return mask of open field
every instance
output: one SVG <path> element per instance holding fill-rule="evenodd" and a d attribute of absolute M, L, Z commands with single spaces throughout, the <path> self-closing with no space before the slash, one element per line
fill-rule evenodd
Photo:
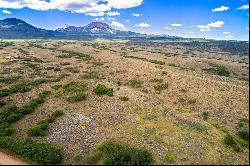
<path fill-rule="evenodd" d="M 62 150 L 63 159 L 59 164 L 103 164 L 104 158 L 98 158 L 94 161 L 90 161 L 89 157 L 101 143 L 107 140 L 113 139 L 132 147 L 143 148 L 152 154 L 152 164 L 249 164 L 249 56 L 239 56 L 217 50 L 209 52 L 198 49 L 170 43 L 164 46 L 160 45 L 134 45 L 125 41 L 108 41 L 100 39 L 91 42 L 44 40 L 1 40 L 0 48 L 0 118 L 11 104 L 21 108 L 45 91 L 51 92 L 41 98 L 45 100 L 35 107 L 33 111 L 10 123 L 10 127 L 16 130 L 9 135 L 13 138 L 18 139 L 29 137 L 35 140 L 50 144 Z M 54 111 L 59 111 L 58 115 L 55 115 Z M 38 128 L 42 124 L 47 127 Z M 35 128 L 32 132 L 31 126 Z"/>

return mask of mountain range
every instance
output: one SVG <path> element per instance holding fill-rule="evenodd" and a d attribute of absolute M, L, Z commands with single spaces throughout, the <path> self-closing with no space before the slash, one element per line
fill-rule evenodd
<path fill-rule="evenodd" d="M 108 24 L 100 22 L 93 22 L 85 26 L 81 27 L 66 25 L 64 27 L 56 29 L 57 30 L 47 30 L 35 27 L 22 20 L 14 18 L 7 18 L 3 20 L 0 20 L 0 38 L 29 38 L 27 39 L 34 38 L 43 38 L 47 39 L 51 38 L 62 39 L 86 39 L 96 37 L 118 38 L 137 37 L 144 36 L 141 34 L 129 31 L 123 31 L 117 30 L 108 25 Z"/>

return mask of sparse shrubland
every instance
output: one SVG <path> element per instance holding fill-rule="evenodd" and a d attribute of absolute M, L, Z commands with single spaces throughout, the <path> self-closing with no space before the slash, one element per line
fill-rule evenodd
<path fill-rule="evenodd" d="M 54 122 L 55 121 L 57 117 L 61 116 L 63 113 L 63 111 L 59 110 L 54 112 L 49 116 L 49 117 L 45 119 L 40 121 L 31 128 L 30 129 L 29 128 L 27 132 L 29 136 L 46 136 L 48 133 L 47 129 L 48 129 L 49 124 Z"/>

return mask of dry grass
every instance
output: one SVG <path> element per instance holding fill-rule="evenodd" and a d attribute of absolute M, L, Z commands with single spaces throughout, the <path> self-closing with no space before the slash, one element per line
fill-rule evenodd
<path fill-rule="evenodd" d="M 21 41 L 12 46 L 4 47 L 0 59 L 0 72 L 2 77 L 23 76 L 14 82 L 31 81 L 35 78 L 41 78 L 55 80 L 39 85 L 24 93 L 16 93 L 0 98 L 7 104 L 23 105 L 43 90 L 50 90 L 53 94 L 38 109 L 17 122 L 12 127 L 17 128 L 14 137 L 26 137 L 27 129 L 32 125 L 43 119 L 56 110 L 63 109 L 65 115 L 50 126 L 46 137 L 38 139 L 56 144 L 63 149 L 65 156 L 62 164 L 87 164 L 84 157 L 100 143 L 109 138 L 115 138 L 137 147 L 145 147 L 152 152 L 155 164 L 168 164 L 166 157 L 168 151 L 174 155 L 173 164 L 249 164 L 249 151 L 246 147 L 240 154 L 225 146 L 223 141 L 226 131 L 238 138 L 236 129 L 240 119 L 249 117 L 248 101 L 249 91 L 249 82 L 240 80 L 238 76 L 249 77 L 248 69 L 250 64 L 239 63 L 242 59 L 236 56 L 220 56 L 220 58 L 211 58 L 210 53 L 200 53 L 196 50 L 187 52 L 186 48 L 174 46 L 162 47 L 151 46 L 147 47 L 136 45 L 136 52 L 124 43 L 105 43 L 94 48 L 90 42 L 41 41 L 42 48 L 30 47 L 28 41 Z M 212 74 L 203 70 L 210 67 L 209 63 L 223 65 L 232 73 L 238 74 L 227 77 Z M 102 95 L 96 95 L 93 91 L 98 84 L 113 88 L 113 97 Z M 78 57 L 58 58 L 63 53 L 58 50 L 67 50 L 82 53 L 91 57 L 83 60 Z M 80 83 L 84 80 L 84 87 L 77 87 L 71 92 L 63 92 L 63 87 L 71 82 Z M 77 102 L 68 102 L 67 97 L 74 96 L 79 91 L 84 92 L 84 99 Z M 11 87 L 8 82 L 0 82 L 1 89 Z M 31 56 L 44 62 L 39 62 L 33 58 L 27 62 L 22 61 L 25 57 L 29 58 Z M 18 48 L 25 50 L 27 55 L 19 53 Z M 153 58 L 157 64 L 144 60 Z M 208 113 L 209 117 L 204 119 L 203 112 Z M 127 48 L 125 57 L 120 55 Z M 58 49 L 46 49 L 45 44 L 49 47 Z M 61 132 L 65 134 L 56 134 Z M 181 55 L 186 52 L 185 56 Z M 223 126 L 223 130 L 219 126 Z"/>

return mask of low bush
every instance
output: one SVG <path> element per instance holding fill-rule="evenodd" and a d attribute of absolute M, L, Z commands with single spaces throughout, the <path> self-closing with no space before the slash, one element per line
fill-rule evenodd
<path fill-rule="evenodd" d="M 50 165 L 54 165 L 59 164 L 63 157 L 62 152 L 58 149 L 51 145 L 46 143 L 42 143 L 31 139 L 30 138 L 18 140 L 10 137 L 0 137 L 0 148 L 3 148 L 9 151 L 21 156 L 25 158 L 36 162 L 39 164 Z"/>
<path fill-rule="evenodd" d="M 123 96 L 118 98 L 122 101 L 129 101 L 129 97 L 125 96 Z"/>
<path fill-rule="evenodd" d="M 125 146 L 118 142 L 113 140 L 108 140 L 98 147 L 95 153 L 95 155 L 92 155 L 90 159 L 88 160 L 97 162 L 103 157 L 105 158 L 104 163 L 104 164 L 109 165 L 148 165 L 152 163 L 152 155 L 147 150 L 143 149 L 136 148 L 132 147 Z"/>
<path fill-rule="evenodd" d="M 86 99 L 86 95 L 82 93 L 78 93 L 75 95 L 67 97 L 67 101 L 72 102 L 70 103 L 78 102 L 82 101 Z"/>
<path fill-rule="evenodd" d="M 168 89 L 168 83 L 164 83 L 156 85 L 155 84 L 154 89 L 159 93 L 160 93 L 164 90 Z"/>
<path fill-rule="evenodd" d="M 71 82 L 66 84 L 62 86 L 59 86 L 56 88 L 60 96 L 63 95 L 65 95 L 67 101 L 70 102 L 77 102 L 82 101 L 86 99 L 86 95 L 84 93 L 86 89 L 87 85 L 84 81 L 81 81 L 77 82 L 73 81 Z"/>
<path fill-rule="evenodd" d="M 249 142 L 249 131 L 243 130 L 240 131 L 236 134 L 242 139 Z"/>
<path fill-rule="evenodd" d="M 6 102 L 2 100 L 0 100 L 0 109 L 1 107 L 6 105 Z"/>
<path fill-rule="evenodd" d="M 239 146 L 235 140 L 230 134 L 226 134 L 226 136 L 224 138 L 224 143 L 225 145 L 230 147 L 237 152 L 241 152 L 239 151 L 241 150 Z"/>
<path fill-rule="evenodd" d="M 209 113 L 207 112 L 203 112 L 202 117 L 203 115 L 203 120 L 206 121 L 208 120 Z"/>
<path fill-rule="evenodd" d="M 57 111 L 56 111 L 51 114 L 48 118 L 40 121 L 35 125 L 32 128 L 28 129 L 27 133 L 28 133 L 29 136 L 45 136 L 47 135 L 47 131 L 49 124 L 54 122 L 56 118 L 62 115 L 63 113 L 63 111 L 59 111 L 61 110 Z"/>
<path fill-rule="evenodd" d="M 208 72 L 208 73 L 217 75 L 221 76 L 230 77 L 231 73 L 225 66 L 220 65 L 216 64 L 210 63 L 209 64 L 212 68 L 207 69 L 203 69 L 203 70 Z"/>
<path fill-rule="evenodd" d="M 134 88 L 141 88 L 142 86 L 142 82 L 138 80 L 129 80 L 128 85 Z"/>
<path fill-rule="evenodd" d="M 19 93 L 17 92 L 23 93 L 29 91 L 30 89 L 26 83 L 17 83 L 19 84 L 12 85 L 10 88 L 6 89 L 0 89 L 0 97 L 4 97 L 14 93 Z"/>
<path fill-rule="evenodd" d="M 0 82 L 11 83 L 12 83 L 18 80 L 20 77 L 16 76 L 8 77 L 4 77 L 0 76 Z"/>
<path fill-rule="evenodd" d="M 112 88 L 108 88 L 104 85 L 98 84 L 94 90 L 95 94 L 100 95 L 104 95 L 113 96 L 113 89 Z"/>
<path fill-rule="evenodd" d="M 164 65 L 165 65 L 165 62 L 156 60 L 150 60 L 148 61 L 155 64 Z"/>
<path fill-rule="evenodd" d="M 173 152 L 169 151 L 168 153 L 167 151 L 166 158 L 167 163 L 171 163 L 170 164 L 174 162 L 174 156 Z"/>

